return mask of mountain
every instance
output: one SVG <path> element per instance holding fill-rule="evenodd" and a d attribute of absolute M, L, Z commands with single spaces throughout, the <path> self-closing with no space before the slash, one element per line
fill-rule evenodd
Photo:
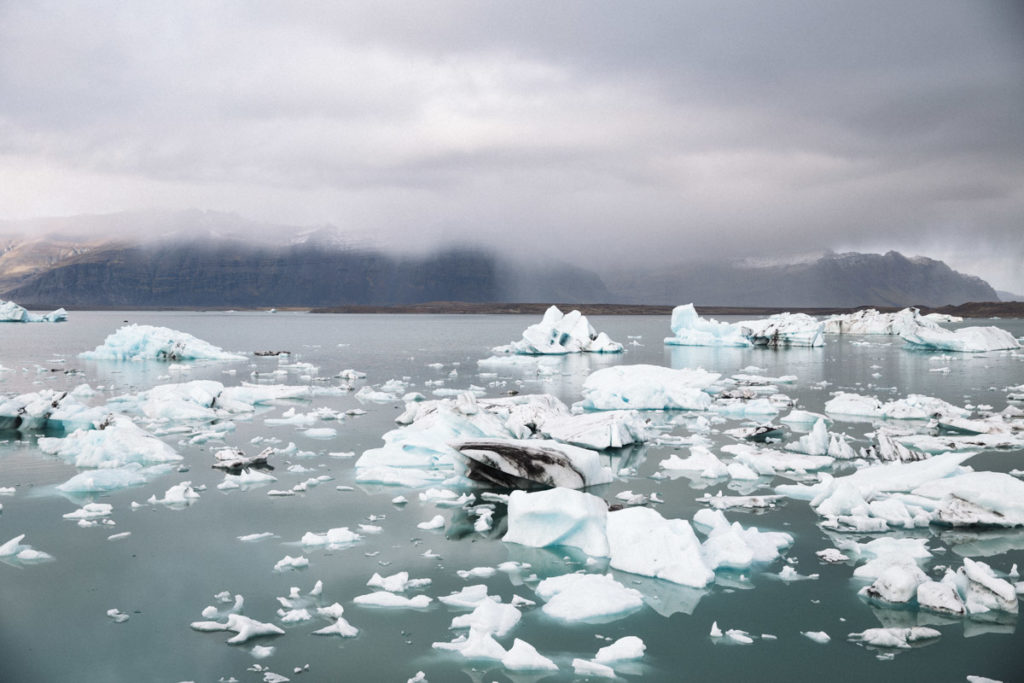
<path fill-rule="evenodd" d="M 923 257 L 909 258 L 895 251 L 884 254 L 844 253 L 826 253 L 818 258 L 785 264 L 764 264 L 748 262 L 692 262 L 640 272 L 634 270 L 605 274 L 605 282 L 620 303 L 662 304 L 690 302 L 700 305 L 791 307 L 923 306 L 938 306 L 976 301 L 998 301 L 996 291 L 982 279 L 955 271 L 943 262 Z"/>
<path fill-rule="evenodd" d="M 1016 294 L 1007 291 L 1001 290 L 997 290 L 998 300 L 1005 302 L 1019 302 L 1024 301 L 1024 295 Z"/>
<path fill-rule="evenodd" d="M 606 300 L 609 296 L 596 274 L 563 265 L 527 269 L 529 277 L 520 279 L 520 268 L 488 252 L 475 249 L 445 249 L 420 257 L 399 257 L 372 250 L 336 248 L 306 242 L 280 247 L 254 246 L 231 238 L 140 246 L 113 242 L 65 259 L 46 270 L 26 278 L 0 295 L 29 307 L 63 306 L 80 308 L 101 307 L 290 307 L 403 304 L 436 301 L 587 301 L 592 295 Z"/>
<path fill-rule="evenodd" d="M 372 246 L 371 240 L 328 225 L 304 229 L 253 222 L 235 214 L 194 211 L 131 213 L 0 223 L 0 297 L 33 308 L 75 307 L 316 307 L 413 304 L 437 301 L 602 303 L 672 305 L 690 302 L 707 306 L 806 308 L 921 305 L 935 306 L 1000 300 L 995 291 L 982 279 L 956 272 L 940 261 L 898 254 L 828 253 L 789 262 L 749 261 L 719 262 L 697 261 L 655 268 L 636 263 L 630 268 L 600 273 L 557 260 L 518 261 L 487 249 L 461 246 L 419 255 L 398 255 Z"/>

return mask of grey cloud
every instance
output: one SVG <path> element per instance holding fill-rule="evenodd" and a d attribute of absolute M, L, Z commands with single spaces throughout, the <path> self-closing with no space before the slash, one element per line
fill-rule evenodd
<path fill-rule="evenodd" d="M 663 261 L 689 255 L 740 256 L 834 248 L 919 248 L 935 236 L 934 254 L 957 242 L 958 230 L 994 246 L 985 266 L 1009 274 L 998 258 L 1015 253 L 1024 206 L 1024 127 L 1018 123 L 1024 100 L 1024 14 L 1014 3 L 945 1 L 837 3 L 689 2 L 523 2 L 496 4 L 456 0 L 432 3 L 77 3 L 3 3 L 0 12 L 0 181 L 17 182 L 18 194 L 6 207 L 12 217 L 42 210 L 96 212 L 141 208 L 203 206 L 281 222 L 331 223 L 406 244 L 472 239 L 529 251 L 544 245 L 601 264 L 611 255 Z M 1024 275 L 1003 275 L 1003 286 L 1024 289 Z"/>

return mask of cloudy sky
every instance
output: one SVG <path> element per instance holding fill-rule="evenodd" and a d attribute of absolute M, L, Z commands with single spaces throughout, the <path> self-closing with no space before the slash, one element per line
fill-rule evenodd
<path fill-rule="evenodd" d="M 727 256 L 780 256 L 824 250 L 901 251 L 941 258 L 1000 287 L 1024 293 L 1024 9 L 1014 0 L 790 2 L 452 1 L 362 2 L 139 2 L 0 0 L 0 220 L 154 209 L 206 208 L 294 226 L 332 224 L 360 236 L 408 247 L 469 238 L 524 253 L 549 253 L 576 261 L 658 263 Z"/>

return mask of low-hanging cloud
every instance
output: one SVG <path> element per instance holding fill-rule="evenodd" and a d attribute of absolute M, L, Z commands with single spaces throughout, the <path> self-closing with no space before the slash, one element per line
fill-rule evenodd
<path fill-rule="evenodd" d="M 1024 21 L 1012 3 L 929 2 L 828 4 L 737 2 L 654 2 L 639 6 L 613 2 L 209 3 L 196 1 L 160 6 L 151 3 L 21 2 L 0 4 L 0 184 L 6 188 L 0 218 L 194 207 L 231 211 L 269 222 L 333 225 L 408 248 L 468 239 L 523 254 L 545 253 L 598 266 L 662 263 L 704 257 L 777 255 L 823 249 L 896 249 L 940 257 L 1001 287 L 1024 292 L 1024 128 L 1018 121 L 1024 98 Z"/>

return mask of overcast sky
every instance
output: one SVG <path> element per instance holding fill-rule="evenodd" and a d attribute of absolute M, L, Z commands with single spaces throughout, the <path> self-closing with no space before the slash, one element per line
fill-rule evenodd
<path fill-rule="evenodd" d="M 544 253 L 603 266 L 618 258 L 640 264 L 726 256 L 779 256 L 823 250 L 901 251 L 941 258 L 1002 288 L 1024 293 L 1024 11 L 1016 1 L 686 2 L 461 1 L 355 2 L 137 2 L 0 0 L 0 219 L 194 207 L 236 213 L 258 220 L 299 225 L 330 224 L 385 243 L 407 246 L 470 239 L 526 253 Z"/>

